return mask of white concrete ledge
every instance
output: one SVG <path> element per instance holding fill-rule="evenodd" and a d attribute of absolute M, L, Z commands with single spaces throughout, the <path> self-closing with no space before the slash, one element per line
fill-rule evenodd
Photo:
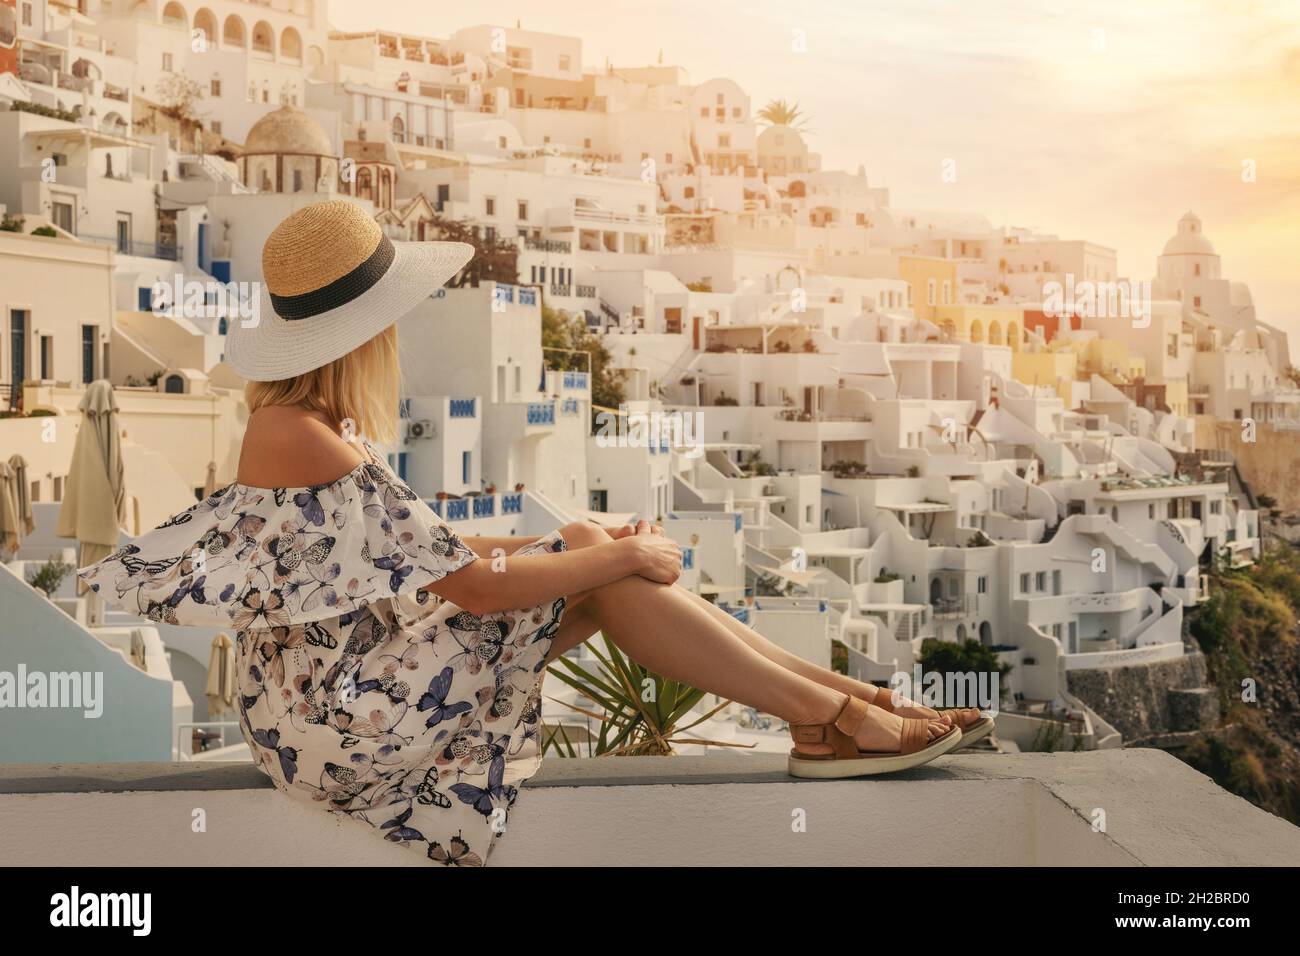
<path fill-rule="evenodd" d="M 902 865 L 1294 865 L 1300 862 L 1300 829 L 1225 792 L 1207 778 L 1161 751 L 1132 749 L 1084 753 L 956 756 L 909 773 L 871 780 L 825 782 L 796 780 L 785 775 L 783 758 L 755 754 L 700 757 L 550 760 L 524 789 L 491 861 L 499 865 L 665 865 L 862 864 L 886 860 Z M 365 826 L 306 811 L 281 797 L 252 766 L 200 766 L 181 764 L 0 765 L 0 858 L 10 865 L 284 865 L 286 860 L 325 864 L 428 865 L 422 856 L 385 843 Z M 192 832 L 197 810 L 203 811 L 206 832 Z M 1104 814 L 1104 830 L 1091 825 Z"/>

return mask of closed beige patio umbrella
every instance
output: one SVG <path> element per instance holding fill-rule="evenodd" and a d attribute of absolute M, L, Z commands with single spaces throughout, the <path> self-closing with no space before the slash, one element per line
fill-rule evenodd
<path fill-rule="evenodd" d="M 31 496 L 31 489 L 28 481 L 26 460 L 20 455 L 16 454 L 9 459 L 8 465 L 13 470 L 15 486 L 15 499 L 18 515 L 20 536 L 30 534 L 35 530 L 34 517 Z"/>
<path fill-rule="evenodd" d="M 214 637 L 212 644 L 205 691 L 208 704 L 208 716 L 210 720 L 235 711 L 236 685 L 235 657 L 232 640 L 229 635 L 223 632 Z"/>
<path fill-rule="evenodd" d="M 22 533 L 20 529 L 22 525 L 15 490 L 14 470 L 4 462 L 0 462 L 0 555 L 7 555 L 16 552 L 21 542 Z"/>
<path fill-rule="evenodd" d="M 65 483 L 65 493 L 60 508 L 57 533 L 61 537 L 74 538 L 79 542 L 78 567 L 95 563 L 116 550 L 125 515 L 124 473 L 116 399 L 111 384 L 105 380 L 98 380 L 88 385 L 79 406 L 83 416 Z M 98 623 L 97 602 L 91 602 L 92 623 Z"/>

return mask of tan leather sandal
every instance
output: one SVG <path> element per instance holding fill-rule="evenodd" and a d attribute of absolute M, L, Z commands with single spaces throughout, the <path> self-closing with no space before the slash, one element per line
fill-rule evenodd
<path fill-rule="evenodd" d="M 949 715 L 952 726 L 961 728 L 962 734 L 962 740 L 956 749 L 962 749 L 988 736 L 995 728 L 995 721 L 993 717 L 985 713 L 981 712 L 978 719 L 964 726 L 959 723 L 957 715 L 965 708 L 939 710 L 940 716 Z"/>
<path fill-rule="evenodd" d="M 903 718 L 900 750 L 893 752 L 861 751 L 853 738 L 867 716 L 871 704 L 849 695 L 834 723 L 790 725 L 791 735 L 796 746 L 789 754 L 788 769 L 791 776 L 821 779 L 836 779 L 890 773 L 922 765 L 950 751 L 960 743 L 963 732 L 954 725 L 942 736 L 932 741 L 928 740 L 928 720 L 921 718 Z M 817 754 L 799 750 L 800 745 L 826 745 L 832 747 L 832 753 Z"/>
<path fill-rule="evenodd" d="M 952 726 L 961 728 L 962 740 L 953 750 L 962 749 L 988 736 L 995 728 L 994 718 L 981 712 L 980 718 L 965 727 L 960 724 L 957 716 L 963 708 L 951 708 L 937 711 L 940 717 L 948 715 Z M 888 712 L 895 712 L 894 692 L 887 688 L 881 688 L 870 704 Z"/>

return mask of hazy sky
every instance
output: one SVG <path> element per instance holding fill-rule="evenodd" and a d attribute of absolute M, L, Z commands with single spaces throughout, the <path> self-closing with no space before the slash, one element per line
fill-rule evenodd
<path fill-rule="evenodd" d="M 387 28 L 439 37 L 465 26 L 488 23 L 580 36 L 587 67 L 662 62 L 686 67 L 691 82 L 730 76 L 749 93 L 755 112 L 771 99 L 797 100 L 810 118 L 810 144 L 826 168 L 865 169 L 873 185 L 890 187 L 893 206 L 981 211 L 995 224 L 1028 226 L 1117 248 L 1121 274 L 1144 279 L 1154 274 L 1155 258 L 1187 208 L 1198 212 L 1230 278 L 1250 283 L 1262 320 L 1286 327 L 1300 348 L 1300 0 L 977 0 L 896 0 L 719 1 L 684 0 L 523 3 L 480 0 L 458 4 L 410 0 L 330 0 L 330 20 L 339 29 Z M 942 182 L 941 163 L 956 160 L 957 182 Z M 795 29 L 806 36 L 807 53 L 793 52 Z M 1254 163 L 1255 182 L 1243 182 L 1244 162 Z"/>

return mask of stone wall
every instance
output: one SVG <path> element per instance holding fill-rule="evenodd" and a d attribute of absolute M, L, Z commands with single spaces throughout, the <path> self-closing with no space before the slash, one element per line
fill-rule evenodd
<path fill-rule="evenodd" d="M 1067 671 L 1068 690 L 1114 726 L 1127 741 L 1158 734 L 1200 729 L 1217 724 L 1217 697 L 1207 706 L 1203 704 L 1207 694 L 1172 693 L 1204 688 L 1206 684 L 1206 666 L 1203 654 L 1197 652 L 1186 654 L 1180 659 L 1128 665 L 1119 667 Z M 1199 721 L 1201 726 L 1189 726 Z"/>
<path fill-rule="evenodd" d="M 1279 430 L 1264 424 L 1257 425 L 1254 443 L 1241 442 L 1242 428 L 1238 422 L 1221 423 L 1207 416 L 1196 416 L 1196 443 L 1198 448 L 1225 450 L 1233 454 L 1244 478 L 1256 495 L 1265 494 L 1276 499 L 1283 512 L 1300 512 L 1300 482 L 1296 482 L 1296 462 L 1300 460 L 1300 430 Z"/>

